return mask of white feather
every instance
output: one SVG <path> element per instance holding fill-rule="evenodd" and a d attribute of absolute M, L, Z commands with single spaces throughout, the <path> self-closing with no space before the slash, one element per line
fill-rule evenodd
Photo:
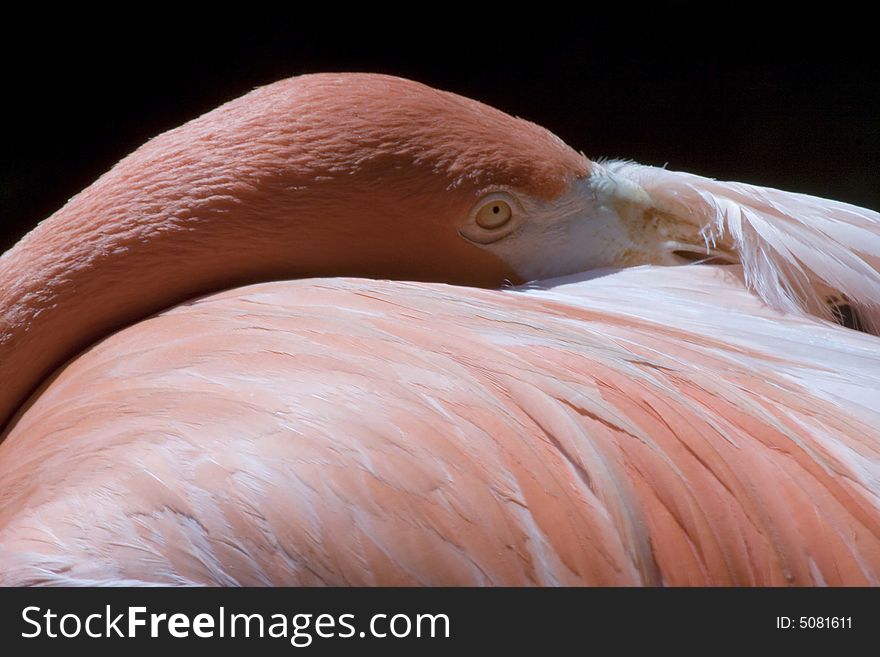
<path fill-rule="evenodd" d="M 848 304 L 855 310 L 864 329 L 875 334 L 880 333 L 880 213 L 838 201 L 735 182 L 722 182 L 692 174 L 625 162 L 607 162 L 602 165 L 602 175 L 637 183 L 644 190 L 652 206 L 700 229 L 708 243 L 727 243 L 738 255 L 744 270 L 746 284 L 768 304 L 781 311 L 806 313 L 829 319 L 834 315 L 829 298 Z"/>

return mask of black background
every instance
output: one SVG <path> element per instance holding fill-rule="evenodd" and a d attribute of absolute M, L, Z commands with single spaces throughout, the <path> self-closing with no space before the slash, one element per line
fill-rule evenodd
<path fill-rule="evenodd" d="M 134 5 L 70 11 L 37 7 L 29 19 L 6 15 L 0 54 L 4 69 L 0 206 L 0 251 L 147 139 L 262 84 L 302 72 L 360 70 L 398 74 L 476 98 L 546 126 L 589 156 L 620 156 L 708 175 L 797 190 L 880 209 L 880 59 L 873 20 L 850 7 L 760 4 L 679 2 L 547 5 L 510 4 L 476 11 L 477 4 L 423 3 L 395 7 L 327 3 L 324 12 L 303 4 L 214 3 L 194 12 L 185 5 Z"/>

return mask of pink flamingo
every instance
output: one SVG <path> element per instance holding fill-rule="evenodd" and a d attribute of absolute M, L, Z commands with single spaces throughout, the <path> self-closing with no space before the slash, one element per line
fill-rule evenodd
<path fill-rule="evenodd" d="M 285 80 L 248 94 L 145 144 L 41 224 L 0 259 L 0 580 L 5 584 L 526 584 L 685 585 L 878 584 L 880 564 L 880 214 L 838 202 L 628 163 L 590 161 L 544 129 L 471 100 L 401 79 L 368 74 L 323 74 Z M 862 332 L 836 324 L 842 305 L 851 310 Z"/>

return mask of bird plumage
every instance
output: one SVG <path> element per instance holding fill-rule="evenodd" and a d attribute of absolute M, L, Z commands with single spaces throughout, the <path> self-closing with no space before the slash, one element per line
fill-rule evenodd
<path fill-rule="evenodd" d="M 505 291 L 361 279 L 302 280 L 235 289 L 176 308 L 115 334 L 73 362 L 44 390 L 16 425 L 0 452 L 0 539 L 5 583 L 81 583 L 111 581 L 175 584 L 522 584 L 683 585 L 876 584 L 880 573 L 880 508 L 878 504 L 880 361 L 874 336 L 770 310 L 746 290 L 735 267 L 637 267 L 590 278 Z"/>
<path fill-rule="evenodd" d="M 590 162 L 542 128 L 469 100 L 384 75 L 307 75 L 260 89 L 147 143 L 48 219 L 0 259 L 0 578 L 3 584 L 335 584 L 874 585 L 880 577 L 880 338 L 876 337 L 880 254 L 877 213 L 838 202 L 621 162 Z M 851 306 L 864 333 L 833 323 L 835 304 Z M 501 221 L 480 222 L 486 200 L 505 204 Z"/>
<path fill-rule="evenodd" d="M 880 213 L 838 201 L 742 183 L 719 181 L 692 174 L 614 160 L 594 169 L 592 176 L 600 195 L 619 208 L 642 241 L 660 250 L 668 240 L 667 250 L 679 248 L 697 253 L 716 254 L 743 265 L 747 286 L 773 307 L 791 313 L 805 313 L 832 320 L 836 305 L 850 304 L 857 314 L 863 329 L 878 335 L 880 325 Z"/>

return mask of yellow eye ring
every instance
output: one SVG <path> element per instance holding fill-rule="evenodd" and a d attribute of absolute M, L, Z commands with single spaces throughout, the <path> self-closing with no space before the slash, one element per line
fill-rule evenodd
<path fill-rule="evenodd" d="M 493 230 L 501 227 L 508 223 L 513 215 L 512 207 L 505 201 L 498 198 L 487 203 L 478 210 L 475 216 L 475 222 L 482 228 L 489 230 Z"/>

